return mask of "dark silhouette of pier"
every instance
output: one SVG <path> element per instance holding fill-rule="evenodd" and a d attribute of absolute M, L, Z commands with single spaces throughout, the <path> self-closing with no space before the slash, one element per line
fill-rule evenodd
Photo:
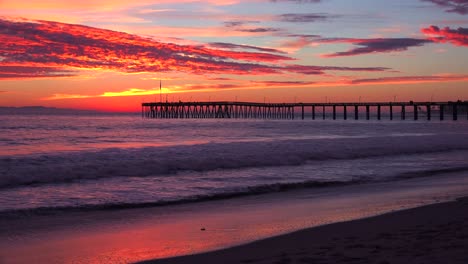
<path fill-rule="evenodd" d="M 437 119 L 442 120 L 446 119 L 458 120 L 464 115 L 468 118 L 468 101 L 442 102 L 367 102 L 354 103 L 350 102 L 338 103 L 265 103 L 220 101 L 218 102 L 158 102 L 142 103 L 142 117 L 147 118 L 172 119 L 199 118 L 205 119 L 212 118 L 237 119 L 310 119 L 331 119 L 335 120 L 340 119 L 360 119 L 371 120 L 371 114 L 374 119 L 380 120 L 385 117 L 391 120 L 398 118 L 402 120 L 411 119 L 418 120 L 424 118 L 428 120 Z M 364 111 L 365 117 L 360 116 L 360 111 Z M 339 118 L 337 114 L 341 114 Z"/>

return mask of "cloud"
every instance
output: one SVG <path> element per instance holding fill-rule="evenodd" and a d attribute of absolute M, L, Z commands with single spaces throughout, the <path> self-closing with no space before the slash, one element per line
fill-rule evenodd
<path fill-rule="evenodd" d="M 307 3 L 320 3 L 324 0 L 270 0 L 270 2 L 275 2 L 273 3 L 282 2 L 288 2 L 300 4 Z"/>
<path fill-rule="evenodd" d="M 277 88 L 286 87 L 311 87 L 319 85 L 321 82 L 308 81 L 254 81 L 251 83 L 253 83 L 260 86 L 271 87 L 279 87 Z M 333 83 L 338 84 L 335 82 L 322 82 L 323 83 Z"/>
<path fill-rule="evenodd" d="M 308 75 L 318 75 L 325 74 L 325 71 L 341 71 L 362 72 L 380 72 L 390 70 L 389 68 L 381 67 L 348 67 L 326 66 L 315 66 L 295 65 L 290 65 L 283 67 L 288 70 L 287 71 Z"/>
<path fill-rule="evenodd" d="M 260 23 L 260 21 L 244 20 L 235 20 L 231 21 L 225 21 L 224 23 L 225 27 L 240 27 L 249 24 L 253 24 Z"/>
<path fill-rule="evenodd" d="M 234 79 L 222 77 L 216 77 L 214 78 L 206 78 L 207 80 L 214 81 L 233 81 Z"/>
<path fill-rule="evenodd" d="M 199 74 L 232 74 L 243 75 L 280 74 L 288 72 L 303 74 L 322 74 L 328 70 L 359 71 L 383 71 L 387 68 L 366 68 L 288 65 L 282 62 L 295 60 L 283 54 L 260 52 L 236 51 L 236 49 L 243 48 L 266 51 L 262 48 L 251 46 L 230 46 L 235 50 L 215 49 L 200 45 L 182 45 L 161 42 L 151 39 L 125 33 L 78 25 L 47 21 L 13 21 L 0 19 L 0 52 L 2 56 L 0 72 L 4 78 L 19 77 L 57 77 L 72 76 L 80 69 L 109 70 L 127 73 L 162 72 L 176 71 Z"/>
<path fill-rule="evenodd" d="M 12 21 L 0 19 L 0 54 L 2 54 L 1 66 L 15 64 L 25 67 L 18 69 L 17 74 L 26 71 L 22 76 L 34 75 L 41 76 L 56 75 L 58 68 L 69 67 L 95 69 L 106 69 L 124 72 L 151 72 L 180 71 L 196 73 L 215 73 L 254 74 L 280 72 L 276 67 L 261 64 L 257 62 L 275 62 L 283 60 L 293 60 L 293 58 L 275 54 L 255 52 L 245 52 L 210 49 L 202 46 L 192 45 L 181 45 L 159 42 L 151 39 L 124 33 L 85 26 L 46 21 Z M 5 77 L 10 76 L 11 70 L 3 73 Z M 40 67 L 34 71 L 29 67 L 33 65 Z"/>
<path fill-rule="evenodd" d="M 321 55 L 323 57 L 329 58 L 333 57 L 352 56 L 370 54 L 380 53 L 399 52 L 408 50 L 408 48 L 413 47 L 418 47 L 428 43 L 432 43 L 433 41 L 425 39 L 409 38 L 384 38 L 362 39 L 338 38 L 330 38 L 326 39 L 315 40 L 320 43 L 350 43 L 361 47 L 354 48 L 347 51 Z"/>
<path fill-rule="evenodd" d="M 448 27 L 441 29 L 436 26 L 431 26 L 420 30 L 426 35 L 428 35 L 431 40 L 435 42 L 447 43 L 448 42 L 458 46 L 468 46 L 468 28 L 451 29 Z"/>
<path fill-rule="evenodd" d="M 45 9 L 68 10 L 72 10 L 76 12 L 76 10 L 106 10 L 104 11 L 123 9 L 128 9 L 132 7 L 145 6 L 152 5 L 156 3 L 154 0 L 135 0 L 131 1 L 125 0 L 102 0 L 79 2 L 81 1 L 59 0 L 46 0 L 25 2 L 13 0 L 1 0 L 2 8 L 9 10 L 36 10 Z M 242 0 L 176 0 L 178 1 L 170 0 L 158 0 L 157 4 L 174 4 L 174 2 L 181 3 L 179 4 L 186 3 L 203 2 L 219 6 L 236 4 Z"/>
<path fill-rule="evenodd" d="M 468 75 L 454 75 L 450 74 L 448 75 L 442 75 L 420 76 L 411 76 L 389 77 L 374 78 L 364 79 L 359 79 L 353 80 L 348 83 L 352 84 L 366 85 L 377 84 L 417 84 L 422 83 L 445 82 L 449 82 L 464 81 L 468 80 Z"/>
<path fill-rule="evenodd" d="M 65 77 L 69 77 L 76 76 L 76 72 L 73 71 L 55 67 L 47 67 L 29 66 L 7 65 L 2 65 L 0 61 L 0 80 L 5 79 L 18 79 L 33 78 L 31 77 L 38 78 L 50 78 Z"/>
<path fill-rule="evenodd" d="M 254 82 L 252 83 L 267 85 L 267 86 L 288 87 L 312 87 L 321 86 L 364 85 L 377 85 L 400 84 L 419 84 L 426 83 L 449 82 L 453 82 L 464 81 L 468 80 L 468 74 L 463 74 L 459 75 L 455 74 L 446 74 L 444 75 L 411 76 L 386 77 L 370 78 L 355 79 L 349 80 L 327 81 L 321 81 L 317 82 L 309 81 L 264 81 Z"/>
<path fill-rule="evenodd" d="M 289 37 L 296 38 L 293 40 L 287 40 L 283 41 L 280 45 L 281 48 L 291 50 L 298 50 L 310 45 L 314 44 L 316 39 L 320 38 L 322 36 L 317 35 L 301 34 L 291 34 L 286 36 Z"/>
<path fill-rule="evenodd" d="M 441 7 L 445 8 L 446 12 L 453 13 L 457 13 L 463 15 L 464 15 L 468 14 L 468 0 L 421 0 L 425 2 L 430 2 L 435 4 Z"/>
<path fill-rule="evenodd" d="M 49 101 L 53 100 L 76 99 L 98 98 L 101 97 L 123 97 L 138 96 L 153 95 L 162 93 L 166 94 L 173 93 L 179 93 L 199 91 L 213 91 L 225 89 L 232 89 L 239 88 L 239 85 L 229 84 L 220 84 L 208 85 L 205 84 L 201 85 L 187 85 L 183 87 L 178 87 L 162 88 L 162 92 L 159 88 L 148 89 L 132 88 L 127 90 L 114 92 L 106 92 L 99 94 L 90 95 L 76 94 L 53 94 L 52 96 L 43 98 L 41 100 Z"/>
<path fill-rule="evenodd" d="M 335 18 L 338 16 L 324 13 L 289 13 L 287 14 L 283 14 L 278 16 L 277 18 L 279 21 L 293 23 L 302 23 L 321 22 L 326 21 L 331 18 Z"/>
<path fill-rule="evenodd" d="M 282 30 L 278 28 L 266 27 L 253 27 L 248 25 L 251 24 L 256 24 L 260 23 L 260 21 L 252 20 L 233 20 L 231 21 L 227 21 L 223 22 L 225 27 L 237 32 L 252 33 L 265 33 L 278 32 Z"/>
<path fill-rule="evenodd" d="M 310 34 L 290 34 L 286 36 L 290 37 L 305 38 L 318 38 L 322 37 L 320 35 Z"/>
<path fill-rule="evenodd" d="M 223 49 L 240 49 L 255 50 L 263 52 L 274 53 L 286 53 L 282 51 L 277 49 L 270 48 L 266 48 L 248 45 L 234 44 L 230 43 L 218 42 L 211 42 L 213 43 L 209 43 L 209 46 L 214 48 Z"/>
<path fill-rule="evenodd" d="M 265 27 L 259 27 L 255 28 L 244 28 L 238 29 L 235 31 L 243 32 L 256 33 L 260 33 L 277 32 L 281 30 L 277 28 Z"/>
<path fill-rule="evenodd" d="M 248 90 L 278 88 L 303 88 L 326 87 L 349 86 L 374 85 L 405 84 L 419 84 L 428 83 L 451 82 L 468 81 L 468 74 L 462 75 L 444 74 L 446 75 L 413 76 L 385 77 L 362 79 L 327 81 L 254 81 L 238 84 L 202 84 L 165 87 L 162 92 L 166 94 L 173 93 L 198 92 L 203 92 L 225 90 Z M 105 92 L 101 94 L 90 95 L 74 94 L 55 94 L 50 97 L 44 98 L 41 100 L 85 99 L 86 98 L 109 97 L 136 96 L 160 94 L 159 88 L 145 89 L 132 88 L 127 90 L 114 92 Z"/>

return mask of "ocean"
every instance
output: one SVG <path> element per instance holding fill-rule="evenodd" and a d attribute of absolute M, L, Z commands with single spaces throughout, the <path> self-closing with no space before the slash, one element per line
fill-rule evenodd
<path fill-rule="evenodd" d="M 128 208 L 187 203 L 302 188 L 321 189 L 331 186 L 348 185 L 432 176 L 443 173 L 468 171 L 468 122 L 436 121 L 409 121 L 257 120 L 194 119 L 179 120 L 143 119 L 137 114 L 88 114 L 0 115 L 0 213 L 31 212 L 45 210 L 64 210 Z"/>

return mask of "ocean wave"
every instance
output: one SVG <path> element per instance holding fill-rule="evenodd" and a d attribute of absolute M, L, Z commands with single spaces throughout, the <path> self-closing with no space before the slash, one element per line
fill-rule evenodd
<path fill-rule="evenodd" d="M 77 206 L 35 207 L 37 208 L 23 209 L 13 209 L 0 211 L 0 217 L 17 216 L 28 214 L 44 214 L 56 212 L 71 211 L 87 211 L 108 210 L 142 208 L 173 205 L 199 202 L 220 200 L 239 197 L 264 194 L 269 193 L 289 191 L 294 189 L 313 188 L 320 188 L 356 184 L 368 182 L 367 180 L 360 180 L 357 179 L 349 181 L 315 181 L 317 180 L 301 182 L 279 183 L 244 187 L 233 190 L 221 192 L 190 196 L 175 197 L 171 199 L 161 200 L 151 202 L 129 203 L 114 203 L 92 204 L 85 204 Z"/>
<path fill-rule="evenodd" d="M 63 212 L 78 211 L 89 211 L 112 210 L 153 207 L 212 201 L 241 197 L 271 193 L 282 192 L 300 189 L 311 189 L 346 186 L 382 182 L 387 182 L 400 179 L 408 179 L 435 176 L 448 173 L 464 172 L 468 171 L 468 166 L 455 167 L 440 169 L 431 169 L 408 173 L 406 172 L 386 178 L 352 177 L 354 178 L 339 180 L 313 180 L 298 182 L 293 182 L 266 184 L 253 186 L 248 186 L 219 191 L 215 192 L 189 196 L 174 196 L 173 198 L 157 200 L 148 202 L 129 202 L 88 204 L 61 206 L 37 207 L 25 209 L 12 209 L 0 210 L 0 217 L 15 217 L 34 214 L 37 215 Z"/>
<path fill-rule="evenodd" d="M 395 179 L 408 179 L 422 177 L 428 177 L 437 175 L 441 174 L 452 173 L 463 172 L 467 172 L 468 170 L 468 166 L 459 166 L 457 167 L 441 168 L 435 169 L 431 169 L 418 171 L 408 172 L 402 173 L 396 176 Z"/>
<path fill-rule="evenodd" d="M 33 184 L 58 183 L 82 179 L 90 179 L 110 177 L 124 177 L 169 176 L 179 172 L 188 171 L 196 171 L 200 172 L 227 169 L 237 169 L 255 167 L 284 166 L 291 166 L 304 164 L 310 161 L 321 161 L 341 159 L 352 159 L 393 155 L 399 155 L 451 151 L 456 150 L 468 150 L 468 136 L 464 134 L 453 134 L 449 137 L 434 135 L 402 136 L 387 136 L 323 139 L 291 140 L 245 142 L 214 143 L 180 146 L 171 146 L 136 148 L 117 148 L 94 151 L 66 152 L 53 154 L 14 156 L 0 156 L 0 188 L 12 187 Z"/>

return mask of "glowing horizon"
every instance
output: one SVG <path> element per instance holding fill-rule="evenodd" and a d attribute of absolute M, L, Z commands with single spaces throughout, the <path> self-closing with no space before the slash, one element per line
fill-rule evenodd
<path fill-rule="evenodd" d="M 345 0 L 300 1 L 295 0 L 217 1 L 204 0 L 162 1 L 137 0 L 131 2 L 101 0 L 78 4 L 67 1 L 37 1 L 27 5 L 9 0 L 0 3 L 0 76 L 0 106 L 23 106 L 34 105 L 115 111 L 138 111 L 141 102 L 155 100 L 161 92 L 171 100 L 225 100 L 264 101 L 290 102 L 297 98 L 308 102 L 321 101 L 325 97 L 343 101 L 355 101 L 360 96 L 369 101 L 386 101 L 395 97 L 405 100 L 426 101 L 431 97 L 440 101 L 468 99 L 468 51 L 468 1 L 445 1 L 417 0 L 386 3 L 364 0 L 351 4 Z M 159 90 L 159 80 L 163 80 L 163 90 Z"/>

